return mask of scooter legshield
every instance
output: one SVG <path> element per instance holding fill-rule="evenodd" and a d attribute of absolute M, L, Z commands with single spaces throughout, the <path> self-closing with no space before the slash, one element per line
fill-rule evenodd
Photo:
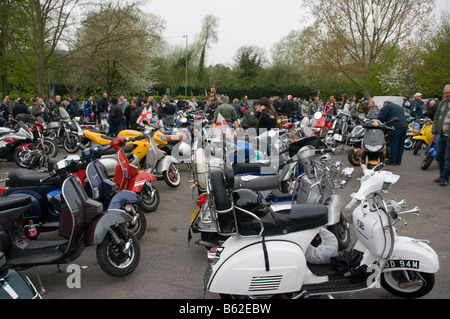
<path fill-rule="evenodd" d="M 299 245 L 289 241 L 277 240 L 266 240 L 266 244 L 268 259 L 269 271 L 267 271 L 262 242 L 259 241 L 237 250 L 227 246 L 222 253 L 220 257 L 226 259 L 221 263 L 219 262 L 213 266 L 213 272 L 210 278 L 207 288 L 210 292 L 216 293 L 248 296 L 249 295 L 261 295 L 285 293 L 298 291 L 302 287 L 307 269 L 304 253 Z M 236 252 L 227 257 L 226 252 L 227 249 L 231 249 Z"/>
<path fill-rule="evenodd" d="M 123 210 L 112 209 L 105 212 L 100 217 L 93 221 L 91 223 L 86 231 L 85 240 L 85 246 L 97 245 L 102 243 L 110 227 L 114 225 L 119 224 L 131 222 L 133 218 Z"/>

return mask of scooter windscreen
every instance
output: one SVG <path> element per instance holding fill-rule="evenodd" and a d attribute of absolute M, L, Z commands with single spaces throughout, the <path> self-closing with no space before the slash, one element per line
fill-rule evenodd
<path fill-rule="evenodd" d="M 385 149 L 386 144 L 385 141 L 385 134 L 383 130 L 377 129 L 368 129 L 365 134 L 363 139 L 363 143 L 362 146 L 364 151 L 371 152 L 383 152 Z"/>

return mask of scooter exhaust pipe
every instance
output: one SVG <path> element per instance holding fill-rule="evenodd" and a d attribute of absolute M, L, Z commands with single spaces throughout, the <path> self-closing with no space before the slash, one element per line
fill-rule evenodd
<path fill-rule="evenodd" d="M 207 248 L 212 248 L 217 246 L 218 245 L 214 243 L 209 241 L 203 240 L 199 240 L 195 243 L 201 246 L 203 246 Z"/>

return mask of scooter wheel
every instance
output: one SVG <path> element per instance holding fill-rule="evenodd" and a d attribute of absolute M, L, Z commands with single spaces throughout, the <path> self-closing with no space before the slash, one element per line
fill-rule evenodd
<path fill-rule="evenodd" d="M 404 298 L 418 298 L 423 296 L 429 293 L 433 289 L 435 282 L 435 275 L 433 274 L 414 271 L 408 271 L 400 270 L 398 271 L 393 271 L 383 272 L 381 275 L 381 284 L 384 289 L 397 296 Z"/>
<path fill-rule="evenodd" d="M 417 155 L 422 148 L 424 143 L 423 142 L 422 140 L 418 140 L 418 142 L 417 140 L 414 146 L 413 154 L 416 155 Z"/>
<path fill-rule="evenodd" d="M 181 181 L 181 177 L 180 172 L 176 168 L 174 164 L 170 164 L 169 169 L 163 172 L 163 176 L 164 180 L 169 187 L 174 188 L 178 187 L 180 185 Z"/>
<path fill-rule="evenodd" d="M 79 150 L 79 146 L 80 140 L 78 136 L 74 134 L 69 134 L 69 135 L 64 137 L 63 140 L 63 146 L 67 153 L 75 153 Z"/>
<path fill-rule="evenodd" d="M 114 232 L 114 237 L 118 238 L 120 242 L 116 243 L 111 234 L 106 235 L 102 243 L 98 245 L 96 250 L 97 260 L 102 270 L 107 274 L 113 277 L 123 277 L 128 275 L 136 269 L 139 263 L 141 254 L 139 243 L 135 236 L 129 232 L 127 230 L 124 226 L 118 226 L 110 229 L 110 232 Z M 126 250 L 124 246 L 128 246 Z"/>
<path fill-rule="evenodd" d="M 138 208 L 142 210 L 145 213 L 149 213 L 156 210 L 158 208 L 160 200 L 160 196 L 158 191 L 154 186 L 150 187 L 145 185 L 144 186 L 142 190 L 138 195 L 142 198 L 142 202 L 138 203 Z"/>
<path fill-rule="evenodd" d="M 351 165 L 352 164 L 354 166 L 360 166 L 361 164 L 361 154 L 360 150 L 359 152 L 354 150 L 350 150 L 348 154 L 348 159 Z"/>
<path fill-rule="evenodd" d="M 411 137 L 409 137 L 411 136 L 407 137 L 404 143 L 404 148 L 405 150 L 409 150 L 413 148 L 414 144 L 414 143 Z"/>
<path fill-rule="evenodd" d="M 433 161 L 433 157 L 432 156 L 428 154 L 424 159 L 421 165 L 421 169 L 424 170 L 428 169 L 430 165 L 431 165 Z"/>
<path fill-rule="evenodd" d="M 139 209 L 137 205 L 134 207 L 137 208 L 138 217 L 135 223 L 133 224 L 130 223 L 127 228 L 136 238 L 136 239 L 140 240 L 145 233 L 146 232 L 147 224 L 146 217 L 143 211 Z"/>

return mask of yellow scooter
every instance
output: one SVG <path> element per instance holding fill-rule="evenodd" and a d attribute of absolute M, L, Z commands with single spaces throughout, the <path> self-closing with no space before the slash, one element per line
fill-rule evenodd
<path fill-rule="evenodd" d="M 421 129 L 419 134 L 415 136 L 413 136 L 414 141 L 415 139 L 414 152 L 413 150 L 414 155 L 417 155 L 422 148 L 426 148 L 432 141 L 431 139 L 432 133 L 431 133 L 433 122 L 431 119 L 426 119 Z"/>
<path fill-rule="evenodd" d="M 179 135 L 165 134 L 157 128 L 154 133 L 153 138 L 158 148 L 170 154 L 172 150 L 174 144 L 182 141 L 186 141 L 187 137 L 186 135 Z M 83 135 L 94 143 L 101 145 L 108 145 L 116 138 L 108 136 L 103 132 L 92 130 L 83 130 Z M 143 133 L 136 130 L 126 129 L 119 132 L 118 136 L 122 136 L 128 138 L 134 138 L 141 135 Z"/>

